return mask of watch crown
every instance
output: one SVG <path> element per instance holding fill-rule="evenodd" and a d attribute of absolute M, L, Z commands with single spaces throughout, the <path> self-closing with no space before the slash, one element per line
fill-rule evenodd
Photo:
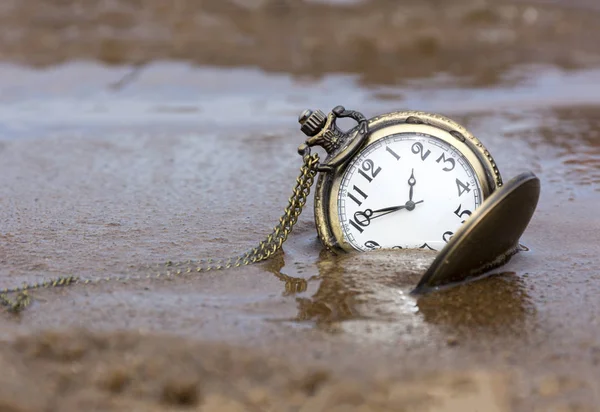
<path fill-rule="evenodd" d="M 315 135 L 320 132 L 326 123 L 327 119 L 326 115 L 320 110 L 306 110 L 299 116 L 298 120 L 301 125 L 301 131 L 306 135 L 310 137 Z"/>

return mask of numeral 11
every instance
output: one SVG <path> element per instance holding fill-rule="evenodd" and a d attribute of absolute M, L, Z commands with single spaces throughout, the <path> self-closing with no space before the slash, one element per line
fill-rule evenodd
<path fill-rule="evenodd" d="M 353 190 L 357 192 L 361 197 L 362 195 L 363 200 L 367 198 L 368 196 L 367 194 L 362 191 L 355 185 L 353 186 Z M 362 201 L 361 201 L 355 196 L 352 193 L 348 192 L 348 197 L 351 198 L 359 207 L 362 203 Z"/>

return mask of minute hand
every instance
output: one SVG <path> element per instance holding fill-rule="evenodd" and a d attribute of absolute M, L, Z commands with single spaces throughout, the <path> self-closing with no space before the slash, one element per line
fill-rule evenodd
<path fill-rule="evenodd" d="M 376 210 L 373 210 L 372 213 L 389 212 L 400 210 L 408 207 L 406 204 L 405 205 L 395 206 L 393 206 Z M 414 206 L 415 205 L 423 202 L 423 200 L 420 200 L 422 201 L 414 202 Z"/>
<path fill-rule="evenodd" d="M 424 201 L 422 199 L 421 201 L 412 203 L 411 205 L 409 204 L 402 205 L 398 206 L 394 206 L 380 209 L 373 211 L 372 212 L 369 208 L 365 213 L 369 213 L 368 218 L 369 216 L 370 220 L 378 218 L 394 212 L 403 209 L 413 210 L 416 204 L 421 203 Z M 376 213 L 381 213 L 375 216 L 372 215 Z"/>
<path fill-rule="evenodd" d="M 405 205 L 394 206 L 380 209 L 374 211 L 370 209 L 367 209 L 363 212 L 359 211 L 354 214 L 354 218 L 359 225 L 364 226 L 368 226 L 371 220 L 378 218 L 402 209 L 406 209 L 410 211 L 414 209 L 415 205 L 424 201 L 415 202 L 408 201 Z M 374 215 L 375 213 L 381 213 L 375 216 Z"/>

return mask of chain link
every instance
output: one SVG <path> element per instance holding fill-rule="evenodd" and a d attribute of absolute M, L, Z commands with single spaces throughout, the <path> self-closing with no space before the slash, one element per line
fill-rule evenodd
<path fill-rule="evenodd" d="M 165 265 L 174 269 L 153 274 L 143 275 L 128 275 L 107 277 L 95 279 L 87 279 L 76 276 L 63 276 L 36 283 L 25 284 L 19 287 L 0 289 L 0 304 L 12 312 L 18 313 L 31 304 L 31 298 L 28 291 L 36 289 L 47 289 L 78 284 L 96 284 L 104 282 L 108 282 L 163 278 L 171 278 L 177 276 L 210 271 L 227 269 L 257 263 L 269 258 L 282 248 L 283 244 L 287 239 L 302 212 L 305 205 L 318 170 L 319 158 L 317 154 L 311 154 L 308 150 L 303 156 L 303 164 L 294 189 L 283 214 L 271 233 L 255 247 L 242 254 L 224 259 L 208 259 L 194 267 L 190 266 L 184 269 L 175 269 L 180 265 L 175 265 L 170 261 Z M 12 299 L 8 296 L 12 294 L 16 295 Z"/>

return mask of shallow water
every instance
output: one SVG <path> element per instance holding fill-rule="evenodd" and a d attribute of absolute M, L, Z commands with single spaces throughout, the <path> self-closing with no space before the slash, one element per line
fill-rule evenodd
<path fill-rule="evenodd" d="M 115 274 L 146 273 L 145 265 L 207 257 L 221 257 L 253 247 L 277 223 L 301 165 L 295 148 L 303 141 L 296 119 L 305 107 L 328 111 L 339 103 L 370 116 L 399 109 L 432 111 L 447 115 L 467 127 L 492 153 L 505 180 L 525 170 L 533 170 L 543 182 L 539 207 L 521 241 L 529 248 L 489 278 L 418 298 L 408 294 L 435 255 L 424 252 L 399 255 L 389 252 L 335 256 L 323 250 L 316 237 L 311 200 L 280 256 L 261 264 L 188 278 L 66 288 L 33 293 L 34 304 L 20 316 L 0 314 L 0 335 L 6 341 L 41 330 L 86 327 L 98 332 L 136 331 L 144 337 L 167 333 L 182 339 L 213 341 L 284 358 L 294 365 L 312 364 L 371 382 L 382 374 L 408 379 L 428 371 L 478 371 L 502 375 L 508 394 L 495 394 L 521 411 L 556 403 L 593 410 L 598 382 L 600 319 L 598 262 L 600 223 L 600 70 L 592 64 L 560 66 L 548 46 L 532 65 L 522 53 L 562 13 L 539 8 L 537 29 L 518 28 L 525 36 L 517 61 L 490 58 L 492 77 L 477 78 L 483 58 L 471 68 L 432 74 L 428 62 L 407 64 L 400 79 L 355 66 L 336 75 L 325 61 L 318 76 L 288 67 L 271 48 L 276 73 L 245 66 L 247 56 L 240 55 L 239 67 L 229 68 L 160 61 L 134 68 L 126 58 L 119 65 L 74 61 L 38 69 L 7 62 L 0 66 L 0 282 L 1 287 L 68 274 L 96 278 Z M 566 20 L 562 42 L 577 37 L 576 20 Z M 584 53 L 585 41 L 569 50 L 555 42 L 559 56 Z M 463 46 L 457 39 L 442 44 L 440 53 Z M 376 37 L 370 47 L 382 50 Z M 159 356 L 161 345 L 149 352 Z"/>
<path fill-rule="evenodd" d="M 507 179 L 524 170 L 532 170 L 543 180 L 540 206 L 521 242 L 532 248 L 500 271 L 511 272 L 497 280 L 482 281 L 481 285 L 439 294 L 457 297 L 441 303 L 433 296 L 416 301 L 408 293 L 433 257 L 353 256 L 339 260 L 321 252 L 312 223 L 312 202 L 284 249 L 285 257 L 277 264 L 260 265 L 193 280 L 146 284 L 150 290 L 112 285 L 43 293 L 18 329 L 84 324 L 90 318 L 101 328 L 139 327 L 216 339 L 261 340 L 266 330 L 286 337 L 286 328 L 313 325 L 328 331 L 343 331 L 352 342 L 401 340 L 427 346 L 462 329 L 445 332 L 436 327 L 441 319 L 462 324 L 463 309 L 454 299 L 477 305 L 466 315 L 475 326 L 486 322 L 498 328 L 498 319 L 539 324 L 566 309 L 547 304 L 549 292 L 562 301 L 594 289 L 578 289 L 593 278 L 598 222 L 594 215 L 600 196 L 600 147 L 597 143 L 599 103 L 596 69 L 565 72 L 554 68 L 515 69 L 523 80 L 482 88 L 432 87 L 426 82 L 386 89 L 359 86 L 352 77 L 331 75 L 318 82 L 299 82 L 290 76 L 265 74 L 249 69 L 221 70 L 168 63 L 147 66 L 130 84 L 117 90 L 111 88 L 130 68 L 108 68 L 95 64 L 72 63 L 40 71 L 5 64 L 0 70 L 3 83 L 2 132 L 2 233 L 4 240 L 4 286 L 68 273 L 92 277 L 131 270 L 143 264 L 221 256 L 253 246 L 277 221 L 301 162 L 294 150 L 301 141 L 294 108 L 316 107 L 326 110 L 340 103 L 369 115 L 408 107 L 445 114 L 462 123 L 487 145 Z M 284 294 L 285 281 L 271 275 L 279 273 L 308 280 L 301 294 Z M 508 308 L 469 297 L 481 294 L 500 295 Z M 80 315 L 64 320 L 75 304 Z M 15 326 L 7 317 L 5 337 Z M 200 328 L 192 319 L 205 318 L 212 313 Z M 568 307 L 577 312 L 579 303 L 572 301 Z M 567 289 L 555 289 L 558 281 Z M 168 315 L 168 327 L 160 319 Z"/>

